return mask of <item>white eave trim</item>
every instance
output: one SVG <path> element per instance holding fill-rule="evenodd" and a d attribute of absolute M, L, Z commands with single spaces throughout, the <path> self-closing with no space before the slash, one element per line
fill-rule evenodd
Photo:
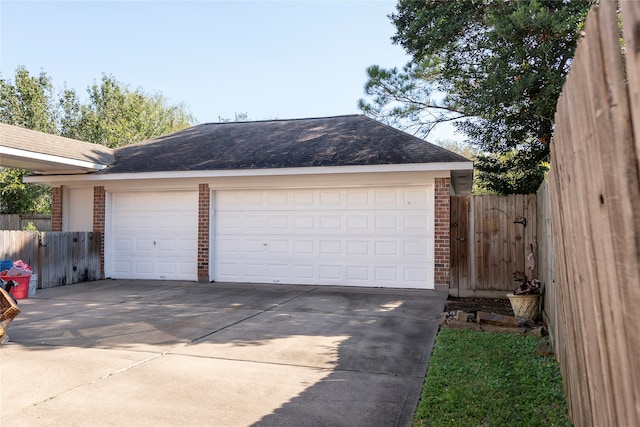
<path fill-rule="evenodd" d="M 256 169 L 213 170 L 199 171 L 179 171 L 135 173 L 93 174 L 78 176 L 51 175 L 43 176 L 32 176 L 24 177 L 24 182 L 39 183 L 45 183 L 59 181 L 109 181 L 162 179 L 201 178 L 234 177 L 307 175 L 347 173 L 396 172 L 419 172 L 463 170 L 473 170 L 473 162 L 456 162 L 450 163 L 443 162 L 439 163 L 416 163 L 381 165 L 349 166 L 314 167 L 282 168 Z"/>
<path fill-rule="evenodd" d="M 80 160 L 29 151 L 8 147 L 0 146 L 0 154 L 4 154 L 8 156 L 13 156 L 25 159 L 29 159 L 54 164 L 81 168 L 87 171 L 96 171 L 101 170 L 107 167 L 107 165 Z M 62 175 L 60 170 L 56 170 L 52 176 Z"/>

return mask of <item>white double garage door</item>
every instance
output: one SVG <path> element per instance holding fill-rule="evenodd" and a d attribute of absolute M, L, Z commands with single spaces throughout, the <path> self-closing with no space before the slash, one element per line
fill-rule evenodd
<path fill-rule="evenodd" d="M 211 197 L 210 216 L 210 279 L 219 282 L 237 282 L 392 287 L 432 289 L 434 285 L 434 208 L 433 186 L 408 187 L 268 190 L 213 191 Z M 111 194 L 107 230 L 107 275 L 114 278 L 190 280 L 197 280 L 198 193 L 187 191 L 165 192 L 115 192 Z"/>

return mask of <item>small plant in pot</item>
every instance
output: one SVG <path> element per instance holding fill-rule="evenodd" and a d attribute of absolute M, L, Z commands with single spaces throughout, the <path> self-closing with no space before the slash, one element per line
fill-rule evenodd
<path fill-rule="evenodd" d="M 526 320 L 533 321 L 537 319 L 539 315 L 540 298 L 542 283 L 537 279 L 529 279 L 523 272 L 516 272 L 513 279 L 521 284 L 514 290 L 513 294 L 506 294 L 510 301 L 515 316 Z"/>

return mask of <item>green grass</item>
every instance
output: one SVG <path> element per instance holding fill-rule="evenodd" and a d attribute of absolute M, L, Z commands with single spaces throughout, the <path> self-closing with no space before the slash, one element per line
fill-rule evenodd
<path fill-rule="evenodd" d="M 539 339 L 529 336 L 444 328 L 439 332 L 431 358 L 420 401 L 414 419 L 413 426 L 572 426 L 568 416 L 561 375 L 558 364 L 554 359 L 539 356 L 534 353 Z"/>

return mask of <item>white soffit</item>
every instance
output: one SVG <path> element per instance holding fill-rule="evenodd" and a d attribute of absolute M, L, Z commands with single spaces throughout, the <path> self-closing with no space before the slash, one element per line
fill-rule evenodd
<path fill-rule="evenodd" d="M 36 173 L 51 175 L 83 174 L 89 172 L 94 172 L 106 168 L 106 165 L 68 158 L 29 151 L 8 147 L 0 146 L 0 166 L 10 167 L 30 170 Z"/>
<path fill-rule="evenodd" d="M 473 162 L 457 162 L 455 163 L 426 163 L 379 165 L 353 166 L 318 167 L 288 168 L 254 169 L 218 170 L 194 171 L 179 171 L 136 173 L 108 174 L 94 174 L 72 177 L 61 175 L 35 176 L 25 177 L 25 182 L 40 183 L 47 183 L 59 181 L 117 181 L 165 179 L 233 177 L 305 175 L 315 175 L 345 173 L 390 172 L 473 171 Z"/>

